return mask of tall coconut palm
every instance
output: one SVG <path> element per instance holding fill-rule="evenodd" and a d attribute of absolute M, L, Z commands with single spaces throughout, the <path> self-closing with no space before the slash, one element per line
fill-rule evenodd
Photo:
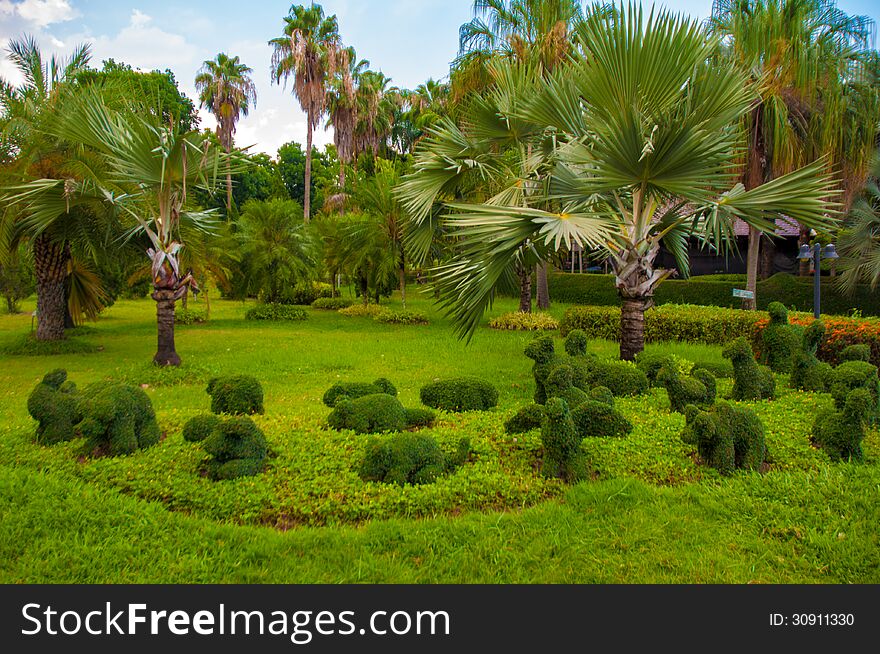
<path fill-rule="evenodd" d="M 387 141 L 392 129 L 392 122 L 395 109 L 395 100 L 389 89 L 391 79 L 380 72 L 366 70 L 360 76 L 357 92 L 357 125 L 355 131 L 355 156 L 365 153 L 371 154 L 374 159 L 378 157 L 380 148 Z"/>
<path fill-rule="evenodd" d="M 234 136 L 237 124 L 241 117 L 246 117 L 251 109 L 255 107 L 257 99 L 256 87 L 251 77 L 254 70 L 240 62 L 239 56 L 231 57 L 224 53 L 219 53 L 214 59 L 205 61 L 195 80 L 195 85 L 198 92 L 201 105 L 213 114 L 217 122 L 216 132 L 223 146 L 229 154 L 234 146 Z M 227 170 L 227 216 L 232 212 L 232 173 Z"/>
<path fill-rule="evenodd" d="M 355 132 L 358 121 L 357 88 L 361 76 L 369 66 L 368 60 L 358 60 L 354 48 L 348 47 L 341 52 L 339 65 L 335 76 L 331 79 L 327 93 L 328 126 L 332 126 L 334 131 L 334 140 L 340 165 L 339 176 L 339 190 L 344 193 L 346 177 L 346 165 L 350 165 L 355 155 Z"/>
<path fill-rule="evenodd" d="M 274 49 L 272 60 L 272 78 L 275 83 L 285 83 L 293 77 L 293 92 L 306 116 L 307 128 L 304 211 L 304 220 L 308 224 L 311 213 L 311 179 L 313 134 L 326 110 L 326 95 L 328 82 L 336 73 L 340 57 L 341 47 L 336 16 L 325 17 L 323 9 L 320 5 L 313 4 L 307 7 L 300 5 L 292 6 L 288 16 L 284 18 L 283 35 L 268 42 Z"/>
<path fill-rule="evenodd" d="M 517 112 L 536 125 L 548 126 L 556 143 L 555 164 L 545 195 L 561 205 L 558 213 L 516 204 L 449 204 L 457 213 L 446 221 L 458 242 L 458 258 L 436 272 L 442 299 L 461 336 L 471 336 L 493 297 L 493 290 L 516 252 L 527 246 L 544 260 L 572 242 L 609 252 L 622 305 L 621 357 L 630 361 L 644 348 L 644 316 L 656 289 L 672 272 L 655 266 L 661 243 L 675 254 L 679 268 L 688 271 L 687 242 L 693 235 L 723 249 L 731 240 L 737 217 L 766 230 L 780 212 L 818 227 L 831 227 L 826 199 L 835 193 L 821 161 L 748 191 L 737 183 L 735 165 L 743 147 L 737 125 L 755 101 L 742 76 L 732 65 L 709 63 L 717 44 L 695 21 L 662 12 L 645 16 L 639 7 L 589 17 L 578 29 L 578 45 L 585 54 L 573 65 L 560 68 Z M 452 130 L 447 134 L 438 131 L 404 187 L 415 221 L 423 221 L 448 179 L 437 165 L 445 153 L 459 152 L 459 165 L 481 162 L 463 149 Z M 482 123 L 481 114 L 474 112 L 468 118 Z"/>
<path fill-rule="evenodd" d="M 5 176 L 7 183 L 36 178 L 62 178 L 68 158 L 63 147 L 45 133 L 45 128 L 58 120 L 64 98 L 73 91 L 72 79 L 87 67 L 92 49 L 87 45 L 78 46 L 68 59 L 60 59 L 53 56 L 47 61 L 33 37 L 26 36 L 9 42 L 7 57 L 24 80 L 17 87 L 5 82 L 0 87 L 0 113 L 3 117 L 2 142 L 13 158 Z M 3 212 L 5 221 L 14 221 L 14 225 L 7 225 L 7 232 L 30 238 L 36 277 L 38 324 L 36 338 L 45 341 L 64 339 L 66 309 L 65 284 L 70 268 L 71 248 L 70 238 L 89 235 L 89 231 L 81 229 L 80 221 L 89 221 L 89 213 L 60 211 L 36 229 L 27 214 L 12 210 Z"/>
<path fill-rule="evenodd" d="M 748 191 L 823 155 L 833 154 L 841 139 L 846 117 L 839 105 L 848 80 L 853 77 L 853 68 L 867 52 L 873 27 L 871 21 L 862 16 L 849 16 L 829 0 L 715 0 L 709 26 L 711 32 L 721 38 L 721 55 L 740 69 L 757 90 L 758 100 L 742 120 L 748 145 L 744 161 L 743 183 Z M 754 225 L 750 228 L 747 264 L 747 288 L 756 296 L 762 234 Z M 864 141 L 856 175 L 863 174 L 872 143 Z M 756 298 L 745 301 L 746 308 L 756 309 Z"/>

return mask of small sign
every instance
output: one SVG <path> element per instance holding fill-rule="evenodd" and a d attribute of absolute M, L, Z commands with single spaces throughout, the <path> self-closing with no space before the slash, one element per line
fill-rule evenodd
<path fill-rule="evenodd" d="M 745 290 L 733 289 L 733 297 L 738 298 L 744 299 L 751 300 L 755 299 L 755 293 L 750 291 Z"/>

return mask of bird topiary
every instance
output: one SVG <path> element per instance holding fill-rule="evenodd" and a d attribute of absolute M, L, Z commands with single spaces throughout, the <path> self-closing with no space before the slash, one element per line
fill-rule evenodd
<path fill-rule="evenodd" d="M 734 385 L 731 399 L 741 401 L 768 400 L 775 398 L 775 379 L 771 370 L 765 366 L 759 366 L 755 360 L 752 348 L 748 341 L 743 336 L 727 344 L 722 352 L 723 356 L 731 361 L 734 369 Z"/>
<path fill-rule="evenodd" d="M 205 391 L 211 396 L 211 411 L 216 414 L 241 415 L 264 414 L 263 395 L 263 390 L 259 381 L 254 377 L 242 375 L 213 378 Z"/>
<path fill-rule="evenodd" d="M 755 412 L 748 408 L 733 405 L 727 402 L 719 402 L 705 412 L 692 404 L 685 409 L 686 425 L 681 437 L 686 443 L 696 446 L 701 459 L 724 475 L 732 474 L 736 469 L 759 470 L 766 459 L 765 433 L 763 424 Z"/>
<path fill-rule="evenodd" d="M 769 305 L 768 310 L 770 317 L 770 321 L 761 334 L 761 363 L 766 364 L 774 373 L 787 374 L 791 373 L 793 364 L 793 358 L 800 348 L 803 336 L 803 328 L 789 324 L 788 309 L 781 303 L 775 302 Z"/>
<path fill-rule="evenodd" d="M 812 433 L 813 442 L 824 450 L 833 461 L 850 460 L 859 461 L 863 459 L 862 443 L 865 437 L 865 426 L 870 417 L 876 410 L 876 401 L 865 388 L 857 388 L 848 394 L 842 408 L 826 409 L 820 412 L 814 423 Z"/>
<path fill-rule="evenodd" d="M 372 383 L 354 382 L 340 382 L 333 385 L 323 396 L 323 401 L 326 406 L 333 408 L 339 399 L 355 399 L 369 395 L 378 394 L 386 394 L 396 397 L 398 394 L 397 390 L 391 382 L 385 378 L 381 378 Z"/>
<path fill-rule="evenodd" d="M 362 434 L 367 434 L 402 431 L 406 429 L 430 425 L 434 419 L 433 413 L 423 409 L 406 409 L 396 397 L 382 393 L 352 399 L 341 399 L 337 401 L 333 411 L 328 418 L 328 423 L 331 428 L 338 430 L 350 430 Z"/>
<path fill-rule="evenodd" d="M 694 405 L 704 408 L 714 404 L 716 398 L 717 388 L 716 381 L 713 375 L 704 369 L 697 370 L 688 375 L 683 375 L 675 361 L 668 359 L 657 375 L 657 379 L 665 388 L 670 401 L 670 405 L 673 412 L 683 413 L 688 405 Z"/>
<path fill-rule="evenodd" d="M 432 408 L 452 412 L 484 411 L 497 406 L 499 397 L 497 389 L 487 381 L 477 378 L 463 377 L 436 381 L 423 387 L 420 392 L 420 397 L 423 404 Z"/>
<path fill-rule="evenodd" d="M 223 422 L 219 416 L 211 414 L 205 414 L 190 419 L 185 425 L 183 429 L 183 436 L 185 441 L 193 443 L 204 441 Z"/>
<path fill-rule="evenodd" d="M 576 407 L 588 399 L 588 395 L 585 391 L 573 385 L 573 368 L 569 365 L 563 364 L 556 367 L 550 374 L 545 383 L 545 391 L 548 398 L 557 397 L 564 399 L 570 407 Z"/>
<path fill-rule="evenodd" d="M 139 387 L 118 383 L 101 383 L 87 387 L 81 396 L 77 411 L 83 417 L 77 428 L 87 440 L 86 445 L 89 450 L 96 450 L 111 456 L 128 455 L 139 449 L 147 449 L 160 441 L 160 432 L 149 396 Z"/>
<path fill-rule="evenodd" d="M 42 445 L 52 445 L 74 439 L 76 435 L 75 426 L 81 419 L 78 410 L 78 396 L 75 384 L 67 381 L 67 372 L 61 368 L 47 374 L 31 393 L 27 403 L 28 412 L 38 423 L 35 436 L 36 442 Z"/>
<path fill-rule="evenodd" d="M 562 398 L 550 398 L 545 405 L 545 419 L 542 427 L 541 436 L 544 452 L 542 471 L 548 477 L 559 478 L 570 483 L 586 478 L 588 474 L 588 464 L 581 448 L 582 439 L 574 422 L 567 403 Z"/>
<path fill-rule="evenodd" d="M 813 392 L 823 392 L 826 388 L 828 375 L 831 367 L 819 361 L 816 354 L 825 337 L 825 327 L 822 321 L 814 321 L 804 332 L 801 347 L 793 357 L 790 385 L 792 389 Z"/>
<path fill-rule="evenodd" d="M 443 452 L 435 439 L 427 435 L 406 433 L 398 434 L 386 439 L 373 438 L 367 445 L 367 450 L 359 470 L 359 476 L 365 481 L 403 485 L 409 484 L 418 485 L 433 483 L 438 477 L 451 472 L 464 463 L 470 455 L 471 449 L 469 439 L 463 439 L 459 442 L 457 450 L 454 454 L 448 455 Z"/>
<path fill-rule="evenodd" d="M 207 464 L 208 477 L 215 481 L 228 480 L 257 475 L 263 470 L 268 453 L 268 447 L 264 434 L 250 417 L 243 416 L 236 416 L 218 421 L 210 435 L 201 441 L 203 449 L 212 457 Z"/>
<path fill-rule="evenodd" d="M 849 395 L 852 391 L 861 388 L 870 393 L 874 408 L 872 415 L 876 412 L 878 402 L 880 379 L 878 379 L 878 369 L 869 363 L 859 360 L 845 362 L 829 372 L 826 378 L 827 389 L 833 397 L 838 411 L 843 409 Z"/>

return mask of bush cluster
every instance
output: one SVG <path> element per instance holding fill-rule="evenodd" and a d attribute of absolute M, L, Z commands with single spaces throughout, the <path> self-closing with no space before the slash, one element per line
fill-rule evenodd
<path fill-rule="evenodd" d="M 304 321 L 308 319 L 308 314 L 304 309 L 295 306 L 278 304 L 261 304 L 252 308 L 246 312 L 246 320 L 251 321 Z"/>
<path fill-rule="evenodd" d="M 569 483 L 573 483 L 586 478 L 589 470 L 585 455 L 581 449 L 582 440 L 566 402 L 560 398 L 550 398 L 544 408 L 545 416 L 541 431 L 541 440 L 543 445 L 544 455 L 542 470 L 545 476 L 559 478 Z"/>
<path fill-rule="evenodd" d="M 871 413 L 872 417 L 876 412 L 878 404 L 878 386 L 880 382 L 878 378 L 878 369 L 869 363 L 857 360 L 843 363 L 836 368 L 827 372 L 825 381 L 826 387 L 834 399 L 836 406 L 839 410 L 843 409 L 850 393 L 855 390 L 862 389 L 868 392 L 872 400 L 874 409 Z"/>
<path fill-rule="evenodd" d="M 338 382 L 325 392 L 323 398 L 323 402 L 327 407 L 334 408 L 340 399 L 355 399 L 369 395 L 380 394 L 386 394 L 396 397 L 398 393 L 397 390 L 391 382 L 385 378 L 381 378 L 372 383 L 358 382 Z"/>
<path fill-rule="evenodd" d="M 51 445 L 75 439 L 75 426 L 81 419 L 79 412 L 79 400 L 76 385 L 67 380 L 67 372 L 61 368 L 47 374 L 33 390 L 28 398 L 27 405 L 29 413 L 38 423 L 36 431 L 36 442 L 42 445 Z"/>
<path fill-rule="evenodd" d="M 216 414 L 243 415 L 264 414 L 264 399 L 262 386 L 256 378 L 245 375 L 238 375 L 213 378 L 208 384 L 206 391 L 211 397 L 211 411 Z"/>
<path fill-rule="evenodd" d="M 219 416 L 212 414 L 206 414 L 192 418 L 184 425 L 183 432 L 183 436 L 185 441 L 193 443 L 202 442 L 206 439 L 222 424 L 223 420 Z"/>
<path fill-rule="evenodd" d="M 424 313 L 410 310 L 394 310 L 389 308 L 385 308 L 373 315 L 374 321 L 385 324 L 406 325 L 425 325 L 429 324 L 428 318 Z"/>
<path fill-rule="evenodd" d="M 338 430 L 350 430 L 360 434 L 370 434 L 403 431 L 410 428 L 429 425 L 433 420 L 433 414 L 429 415 L 423 410 L 407 411 L 396 397 L 383 393 L 379 393 L 352 399 L 338 399 L 328 419 L 329 427 Z"/>
<path fill-rule="evenodd" d="M 263 470 L 268 453 L 268 446 L 264 435 L 251 418 L 244 416 L 237 416 L 218 421 L 209 435 L 200 441 L 203 448 L 212 458 L 208 461 L 207 468 L 209 478 L 215 481 L 230 480 L 247 476 L 255 476 Z"/>
<path fill-rule="evenodd" d="M 339 314 L 348 317 L 367 317 L 374 318 L 384 310 L 384 307 L 377 304 L 366 304 L 358 303 L 344 309 L 339 310 Z"/>
<path fill-rule="evenodd" d="M 331 298 L 333 294 L 333 290 L 331 285 L 324 283 L 301 283 L 294 286 L 289 292 L 289 296 L 284 298 L 286 304 L 304 306 L 312 305 L 317 300 L 323 298 Z"/>
<path fill-rule="evenodd" d="M 863 457 L 862 444 L 865 437 L 865 426 L 871 415 L 876 412 L 877 404 L 876 400 L 865 388 L 858 388 L 846 395 L 843 406 L 824 410 L 817 416 L 812 432 L 814 443 L 823 449 L 833 461 L 848 460 L 860 461 Z"/>
<path fill-rule="evenodd" d="M 801 346 L 803 335 L 803 327 L 789 324 L 788 309 L 781 303 L 771 303 L 767 310 L 771 319 L 761 333 L 760 362 L 770 367 L 773 372 L 783 374 L 790 374 L 792 370 L 793 360 Z"/>
<path fill-rule="evenodd" d="M 624 397 L 641 395 L 648 391 L 649 387 L 648 378 L 636 365 L 627 361 L 614 360 L 610 361 L 598 361 L 593 365 L 590 380 L 590 386 L 602 386 L 610 389 L 615 397 Z"/>
<path fill-rule="evenodd" d="M 559 323 L 554 317 L 546 313 L 533 313 L 511 312 L 502 315 L 491 320 L 488 327 L 496 330 L 511 331 L 551 331 L 559 329 Z"/>
<path fill-rule="evenodd" d="M 776 392 L 776 382 L 772 372 L 767 366 L 761 366 L 756 362 L 754 353 L 750 344 L 745 338 L 741 337 L 727 344 L 723 351 L 723 356 L 731 361 L 734 371 L 734 385 L 731 398 L 738 401 L 767 400 L 774 399 Z"/>
<path fill-rule="evenodd" d="M 757 414 L 749 408 L 736 406 L 726 402 L 720 402 L 704 412 L 694 405 L 686 408 L 686 425 L 681 438 L 687 443 L 695 446 L 703 462 L 718 470 L 722 475 L 729 475 L 738 469 L 759 470 L 764 462 L 767 454 L 764 426 Z"/>
<path fill-rule="evenodd" d="M 160 441 L 160 432 L 150 398 L 141 388 L 119 383 L 98 383 L 90 386 L 85 389 L 80 400 L 78 411 L 83 418 L 77 428 L 86 440 L 86 449 L 99 451 L 111 456 L 128 455 L 139 449 L 147 449 Z"/>
<path fill-rule="evenodd" d="M 206 308 L 202 307 L 195 307 L 191 306 L 184 309 L 175 310 L 175 324 L 185 326 L 204 324 L 208 323 L 208 313 Z"/>
<path fill-rule="evenodd" d="M 340 297 L 331 297 L 329 298 L 319 298 L 312 303 L 312 308 L 318 310 L 329 310 L 336 311 L 348 308 L 353 305 L 353 301 Z"/>
<path fill-rule="evenodd" d="M 659 371 L 656 380 L 666 388 L 672 412 L 684 413 L 687 406 L 692 405 L 702 408 L 710 406 L 715 402 L 717 390 L 716 378 L 709 372 L 702 369 L 698 369 L 689 373 L 685 373 L 678 362 L 669 357 Z"/>
<path fill-rule="evenodd" d="M 398 434 L 386 439 L 373 438 L 368 444 L 365 457 L 360 467 L 359 474 L 363 481 L 402 485 L 420 485 L 432 483 L 439 477 L 452 472 L 466 461 L 471 451 L 470 442 L 467 438 L 460 441 L 456 453 L 449 455 L 444 453 L 434 438 L 421 434 Z"/>
<path fill-rule="evenodd" d="M 436 381 L 423 387 L 420 392 L 420 398 L 423 404 L 432 408 L 452 412 L 485 411 L 497 406 L 499 397 L 497 389 L 487 381 L 476 378 L 465 377 Z"/>
<path fill-rule="evenodd" d="M 829 364 L 819 361 L 817 353 L 825 337 L 826 330 L 823 322 L 815 321 L 804 330 L 801 347 L 793 356 L 790 383 L 791 388 L 809 392 L 821 392 L 826 389 L 827 379 L 830 369 Z"/>

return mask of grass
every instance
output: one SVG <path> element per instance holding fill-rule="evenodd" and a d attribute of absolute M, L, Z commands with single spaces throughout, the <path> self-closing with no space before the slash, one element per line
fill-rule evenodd
<path fill-rule="evenodd" d="M 214 301 L 210 324 L 179 327 L 176 341 L 185 364 L 180 370 L 160 370 L 148 365 L 155 347 L 154 307 L 150 301 L 121 301 L 80 337 L 93 347 L 90 353 L 48 357 L 2 356 L 0 412 L 0 582 L 550 582 L 666 583 L 671 582 L 880 582 L 878 434 L 868 436 L 866 465 L 834 464 L 808 443 L 814 410 L 831 402 L 828 396 L 783 392 L 778 402 L 753 405 L 767 425 L 771 469 L 765 474 L 740 473 L 727 480 L 700 465 L 678 437 L 684 419 L 671 413 L 663 390 L 619 402 L 636 427 L 629 439 L 585 442 L 596 480 L 569 489 L 538 474 L 540 443 L 537 433 L 514 438 L 503 433 L 502 423 L 532 395 L 531 363 L 521 353 L 532 334 L 481 329 L 470 347 L 456 341 L 446 320 L 415 293 L 410 308 L 428 316 L 429 326 L 392 326 L 313 309 L 302 323 L 247 323 L 244 318 L 248 305 Z M 392 379 L 405 406 L 417 406 L 420 386 L 437 378 L 464 375 L 489 378 L 500 390 L 500 408 L 483 414 L 443 415 L 431 433 L 448 449 L 464 434 L 474 443 L 474 460 L 432 486 L 399 488 L 361 482 L 354 471 L 367 439 L 326 429 L 322 394 L 334 381 Z M 153 449 L 120 459 L 81 460 L 79 442 L 44 449 L 32 444 L 33 424 L 25 409 L 26 395 L 46 371 L 63 366 L 79 385 L 111 378 L 146 385 L 167 438 Z M 187 418 L 209 410 L 205 382 L 218 373 L 253 373 L 265 383 L 267 415 L 257 418 L 274 452 L 267 473 L 254 479 L 215 484 L 197 474 L 205 453 L 182 440 L 180 429 Z M 720 347 L 668 344 L 649 347 L 693 360 L 721 362 Z M 0 348 L 29 331 L 28 316 L 1 316 Z M 612 357 L 616 344 L 594 341 L 590 350 Z M 513 302 L 501 301 L 491 317 L 515 308 Z M 567 307 L 559 304 L 551 312 L 558 319 Z"/>

